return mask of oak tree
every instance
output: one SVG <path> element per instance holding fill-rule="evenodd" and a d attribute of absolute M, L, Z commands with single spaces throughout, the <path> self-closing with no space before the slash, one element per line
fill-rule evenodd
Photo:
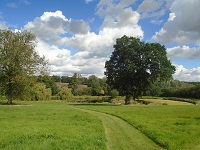
<path fill-rule="evenodd" d="M 122 94 L 126 96 L 125 105 L 130 104 L 130 100 L 133 95 L 134 99 L 141 95 L 147 89 L 149 85 L 155 81 L 160 81 L 172 79 L 172 75 L 175 71 L 175 67 L 171 65 L 170 61 L 166 55 L 166 48 L 158 43 L 145 43 L 140 41 L 140 39 L 131 37 L 124 36 L 116 40 L 116 44 L 114 46 L 114 50 L 110 58 L 110 60 L 106 61 L 105 66 L 106 69 L 105 74 L 106 75 L 108 84 L 114 89 L 116 89 Z"/>

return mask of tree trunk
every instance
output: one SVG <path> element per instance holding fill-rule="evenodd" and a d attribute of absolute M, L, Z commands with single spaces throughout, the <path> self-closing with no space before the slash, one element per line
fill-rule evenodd
<path fill-rule="evenodd" d="M 8 88 L 8 100 L 7 104 L 10 105 L 12 104 L 12 86 L 10 82 L 9 81 Z"/>
<path fill-rule="evenodd" d="M 125 105 L 130 105 L 130 101 L 131 97 L 130 95 L 126 95 L 125 101 Z"/>
<path fill-rule="evenodd" d="M 12 105 L 12 100 L 10 99 L 8 99 L 7 103 L 8 105 Z"/>

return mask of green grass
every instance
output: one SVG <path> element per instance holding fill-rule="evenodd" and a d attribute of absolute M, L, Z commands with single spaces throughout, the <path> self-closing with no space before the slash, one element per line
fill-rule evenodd
<path fill-rule="evenodd" d="M 147 137 L 143 134 L 128 123 L 125 121 L 117 117 L 108 114 L 95 111 L 88 110 L 82 109 L 82 111 L 84 111 L 96 116 L 101 119 L 104 127 L 107 141 L 107 149 L 110 150 L 161 150 L 162 148 L 157 145 Z"/>
<path fill-rule="evenodd" d="M 9 150 L 15 149 L 26 150 L 31 150 L 35 149 L 42 150 L 66 149 L 75 150 L 82 150 L 127 149 L 148 149 L 151 145 L 155 149 L 159 149 L 160 147 L 171 150 L 180 150 L 189 149 L 196 150 L 200 149 L 200 105 L 185 105 L 175 106 L 171 105 L 145 106 L 121 106 L 102 104 L 83 104 L 71 105 L 61 102 L 16 102 L 19 106 L 16 105 L 12 106 L 0 105 L 0 123 L 1 127 L 0 134 L 0 149 Z M 86 111 L 77 108 L 77 107 L 87 109 Z M 87 111 L 89 109 L 98 112 Z M 2 104 L 6 101 L 1 101 L 0 104 Z M 140 133 L 136 130 L 134 128 L 138 129 Z"/>
<path fill-rule="evenodd" d="M 105 131 L 102 124 L 101 120 L 94 116 L 88 113 L 69 107 L 67 104 L 58 102 L 20 102 L 21 104 L 25 103 L 30 105 L 22 106 L 10 106 L 0 105 L 0 123 L 1 127 L 0 134 L 0 149 L 9 150 L 15 149 L 26 150 L 40 149 L 45 150 L 54 150 L 65 149 L 76 150 L 80 149 L 89 150 L 101 150 L 106 149 L 106 144 Z"/>
<path fill-rule="evenodd" d="M 126 106 L 92 105 L 80 105 L 77 107 L 103 112 L 117 116 L 121 118 L 129 123 L 143 133 L 152 140 L 159 145 L 166 149 L 174 150 L 178 150 L 189 149 L 196 150 L 200 149 L 200 105 L 180 106 Z"/>

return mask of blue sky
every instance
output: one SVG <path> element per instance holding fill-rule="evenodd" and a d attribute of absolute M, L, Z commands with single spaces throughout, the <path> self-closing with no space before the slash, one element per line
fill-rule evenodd
<path fill-rule="evenodd" d="M 158 42 L 166 47 L 167 56 L 176 67 L 177 72 L 173 75 L 175 79 L 183 81 L 200 81 L 200 16 L 198 11 L 200 6 L 200 0 L 55 0 L 0 0 L 0 29 L 10 28 L 13 30 L 29 30 L 36 35 L 38 43 L 36 49 L 41 56 L 44 55 L 49 62 L 51 75 L 65 75 L 70 76 L 74 73 L 78 73 L 86 77 L 93 74 L 99 77 L 103 77 L 105 61 L 108 60 L 113 50 L 113 46 L 116 40 L 124 35 L 137 37 L 146 42 Z"/>

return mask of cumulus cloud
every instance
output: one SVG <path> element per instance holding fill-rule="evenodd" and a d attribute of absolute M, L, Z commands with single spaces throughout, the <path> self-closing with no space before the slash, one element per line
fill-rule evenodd
<path fill-rule="evenodd" d="M 112 3 L 111 1 L 105 0 L 101 0 L 97 6 L 97 13 L 99 16 L 104 17 L 104 21 L 102 25 L 102 28 L 113 28 L 130 27 L 134 27 L 138 22 L 140 18 L 140 14 L 135 11 L 130 7 L 128 6 L 134 3 L 134 1 L 127 0 L 129 1 L 123 0 L 118 3 Z M 141 36 L 143 36 L 142 34 Z"/>
<path fill-rule="evenodd" d="M 88 59 L 88 57 L 90 54 L 91 53 L 86 51 L 84 52 L 79 52 L 74 55 L 71 55 L 71 51 L 67 49 L 63 49 L 58 47 L 59 46 L 51 45 L 50 45 L 38 39 L 38 44 L 36 48 L 36 50 L 39 54 L 41 56 L 45 56 L 46 60 L 48 60 L 50 67 L 49 66 L 51 74 L 52 75 L 65 75 L 70 76 L 74 74 L 72 73 L 79 73 L 83 75 L 83 76 L 87 76 L 89 74 L 97 74 L 95 75 L 100 76 L 104 75 L 102 73 L 104 69 L 104 66 L 105 58 L 95 58 L 95 57 Z"/>
<path fill-rule="evenodd" d="M 165 11 L 163 10 L 165 9 L 161 9 L 160 11 L 161 6 L 163 5 L 163 1 L 148 0 L 144 0 L 139 6 L 137 11 L 141 13 L 142 13 L 143 18 L 150 17 L 160 16 L 164 14 Z"/>
<path fill-rule="evenodd" d="M 172 0 L 144 0 L 138 7 L 137 11 L 142 14 L 142 18 L 149 18 L 154 17 L 158 18 L 164 15 L 169 7 L 170 7 L 172 2 L 174 1 Z"/>
<path fill-rule="evenodd" d="M 195 47 L 189 48 L 191 47 L 187 46 L 183 45 L 185 46 L 180 47 L 182 46 L 177 46 L 172 48 L 168 48 L 167 51 L 168 57 L 180 58 L 195 59 L 200 59 L 200 47 Z"/>
<path fill-rule="evenodd" d="M 88 24 L 89 23 L 87 23 L 83 20 L 76 20 L 70 19 L 69 22 L 69 32 L 71 32 L 73 34 L 87 34 L 89 32 L 90 28 Z"/>
<path fill-rule="evenodd" d="M 89 32 L 89 24 L 82 20 L 78 20 L 68 19 L 63 15 L 61 11 L 57 11 L 55 12 L 44 12 L 44 14 L 40 17 L 35 18 L 33 22 L 28 22 L 28 23 L 24 28 L 29 30 L 33 32 L 37 37 L 44 41 L 55 44 L 60 44 L 62 34 L 70 34 L 68 33 L 75 34 L 85 34 Z"/>
<path fill-rule="evenodd" d="M 104 76 L 104 70 L 105 62 L 109 57 L 113 50 L 113 46 L 115 43 L 116 39 L 122 37 L 123 35 L 132 36 L 143 38 L 143 32 L 141 28 L 138 23 L 140 16 L 137 12 L 133 11 L 129 5 L 133 4 L 133 0 L 123 0 L 118 3 L 114 3 L 107 1 L 101 0 L 98 5 L 96 14 L 103 18 L 102 24 L 98 32 L 94 32 L 90 31 L 90 24 L 82 20 L 75 20 L 71 18 L 67 19 L 61 11 L 51 12 L 45 12 L 42 16 L 35 18 L 32 22 L 28 22 L 23 28 L 29 30 L 36 35 L 38 41 L 37 52 L 42 56 L 44 55 L 49 61 L 50 66 L 51 74 L 58 75 L 71 75 L 74 73 L 79 73 L 84 76 L 94 74 L 100 77 Z M 106 7 L 104 13 L 101 11 Z M 116 13 L 115 10 L 119 10 Z M 107 9 L 110 7 L 112 9 Z"/>
<path fill-rule="evenodd" d="M 153 37 L 153 40 L 161 42 L 165 44 L 175 42 L 182 45 L 191 43 L 196 42 L 200 42 L 200 26 L 199 28 L 200 20 L 200 16 L 198 12 L 200 4 L 200 1 L 198 0 L 182 1 L 184 0 L 178 0 L 174 1 L 170 9 L 171 13 L 169 16 L 168 22 L 166 22 L 160 31 L 156 33 Z"/>
<path fill-rule="evenodd" d="M 176 67 L 176 71 L 174 75 L 173 76 L 175 80 L 186 81 L 194 82 L 196 81 L 200 81 L 200 67 L 194 68 L 189 69 L 184 67 L 185 66 L 174 64 L 172 64 Z"/>

